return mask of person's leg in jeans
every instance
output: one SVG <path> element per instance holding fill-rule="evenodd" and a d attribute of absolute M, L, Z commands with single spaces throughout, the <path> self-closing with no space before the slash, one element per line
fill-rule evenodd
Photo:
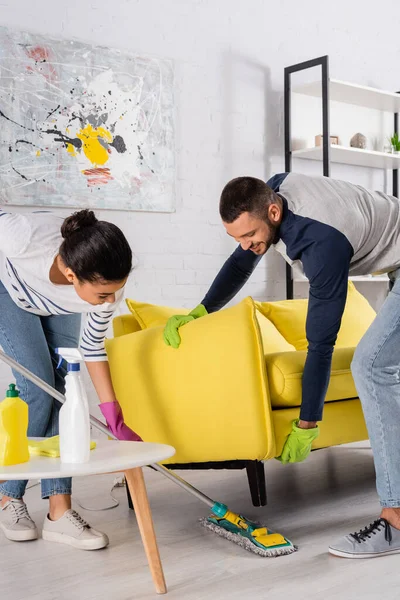
<path fill-rule="evenodd" d="M 16 306 L 0 282 L 0 344 L 6 353 L 58 390 L 63 392 L 65 371 L 56 371 L 57 360 L 54 351 L 55 347 L 77 347 L 80 330 L 80 315 L 39 317 L 23 311 Z M 109 542 L 107 535 L 94 529 L 71 508 L 71 478 L 42 480 L 42 498 L 49 498 L 50 510 L 43 523 L 42 536 L 45 540 L 68 544 L 83 550 L 96 550 L 107 546 Z M 25 491 L 26 481 L 13 482 L 9 481 L 0 485 L 0 492 L 3 496 L 0 507 L 0 526 L 9 540 L 22 541 L 38 539 L 37 529 L 28 512 L 25 504 L 21 499 Z M 17 373 L 15 375 L 22 398 L 29 404 L 29 435 L 49 437 L 58 433 L 58 421 L 60 404 L 49 395 Z"/>
<path fill-rule="evenodd" d="M 374 456 L 376 475 L 377 489 L 382 509 L 382 515 L 395 526 L 400 528 L 400 278 L 397 278 L 392 289 L 379 313 L 357 348 L 353 359 L 352 372 L 363 408 Z"/>
<path fill-rule="evenodd" d="M 366 528 L 365 533 L 360 536 L 353 534 L 342 539 L 342 544 L 338 543 L 336 549 L 342 549 L 344 553 L 338 555 L 361 554 L 365 551 L 372 556 L 392 551 L 400 551 L 400 495 L 400 276 L 400 271 L 396 271 L 394 285 L 376 318 L 360 342 L 355 352 L 352 364 L 352 373 L 362 405 L 372 447 L 376 474 L 376 483 L 381 506 L 380 518 L 385 520 L 393 527 L 389 528 L 382 520 L 374 529 Z M 348 543 L 352 544 L 352 551 Z"/>
<path fill-rule="evenodd" d="M 44 540 L 65 543 L 84 550 L 96 550 L 107 546 L 109 542 L 107 535 L 94 529 L 75 511 L 71 510 L 71 496 L 62 493 L 65 479 L 55 479 L 51 480 L 42 480 L 42 498 L 49 498 L 50 506 L 50 513 L 45 519 L 42 531 L 42 536 Z M 79 342 L 80 326 L 80 314 L 63 316 L 41 317 L 42 326 L 53 367 L 53 373 L 55 381 L 54 385 L 57 390 L 64 394 L 66 370 L 62 369 L 57 370 L 57 366 L 59 357 L 55 354 L 55 349 L 62 347 L 77 347 Z M 58 433 L 58 415 L 61 404 L 54 400 L 47 435 L 53 435 Z"/>
<path fill-rule="evenodd" d="M 53 386 L 57 383 L 58 389 L 62 388 L 63 377 L 55 376 L 50 343 L 59 341 L 58 346 L 77 346 L 79 337 L 80 315 L 73 315 L 65 317 L 40 317 L 24 311 L 15 305 L 2 284 L 0 284 L 0 344 L 5 352 L 49 384 Z M 28 436 L 48 437 L 58 433 L 58 413 L 59 407 L 51 396 L 23 377 L 16 371 L 14 374 L 20 394 L 29 407 Z M 43 497 L 53 496 L 50 502 L 50 513 L 52 518 L 59 518 L 70 506 L 71 478 L 43 481 L 42 490 Z M 0 492 L 3 506 L 9 498 L 23 498 L 27 481 L 10 481 L 0 485 Z"/>
<path fill-rule="evenodd" d="M 59 358 L 55 353 L 56 348 L 66 347 L 77 348 L 79 343 L 81 316 L 78 314 L 66 315 L 44 317 L 40 317 L 43 330 L 46 340 L 52 366 L 53 376 L 53 383 L 49 384 L 57 389 L 60 393 L 65 393 L 65 377 L 67 373 L 63 364 L 57 369 Z M 55 520 L 64 514 L 65 511 L 71 508 L 71 481 L 69 478 L 63 479 L 46 479 L 42 480 L 42 499 L 50 498 L 50 518 Z M 52 409 L 45 437 L 50 437 L 59 433 L 59 412 L 61 405 L 59 401 L 53 399 Z M 68 495 L 64 491 L 68 485 L 70 490 Z"/>

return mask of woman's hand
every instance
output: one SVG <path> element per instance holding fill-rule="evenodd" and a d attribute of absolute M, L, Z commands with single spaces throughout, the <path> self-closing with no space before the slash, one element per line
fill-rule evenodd
<path fill-rule="evenodd" d="M 122 410 L 116 398 L 113 386 L 108 362 L 104 361 L 85 362 L 91 378 L 101 403 L 99 406 L 102 413 L 106 420 L 108 428 L 119 440 L 134 441 L 143 441 L 140 436 L 128 427 L 124 422 Z"/>
<path fill-rule="evenodd" d="M 119 440 L 130 441 L 143 441 L 141 437 L 128 427 L 124 422 L 122 410 L 118 402 L 108 402 L 100 404 L 100 409 L 107 422 L 107 425 L 110 430 Z"/>

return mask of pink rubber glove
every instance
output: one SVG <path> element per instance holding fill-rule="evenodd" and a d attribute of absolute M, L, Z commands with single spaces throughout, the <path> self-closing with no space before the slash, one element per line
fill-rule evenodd
<path fill-rule="evenodd" d="M 107 425 L 111 432 L 121 441 L 143 441 L 141 437 L 128 427 L 124 422 L 122 410 L 118 402 L 107 402 L 99 405 L 101 411 L 107 423 Z"/>

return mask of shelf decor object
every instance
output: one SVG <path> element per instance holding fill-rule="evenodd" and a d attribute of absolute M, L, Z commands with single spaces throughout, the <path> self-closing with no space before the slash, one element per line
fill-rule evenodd
<path fill-rule="evenodd" d="M 316 136 L 315 137 L 315 146 L 317 147 L 321 147 L 322 145 L 322 140 L 323 136 L 322 135 L 318 135 Z M 330 138 L 330 144 L 333 145 L 337 145 L 339 144 L 339 140 L 338 136 L 335 136 L 331 135 Z"/>
<path fill-rule="evenodd" d="M 366 136 L 361 133 L 357 133 L 351 138 L 350 143 L 350 147 L 361 149 L 366 149 L 367 145 L 367 140 Z"/>

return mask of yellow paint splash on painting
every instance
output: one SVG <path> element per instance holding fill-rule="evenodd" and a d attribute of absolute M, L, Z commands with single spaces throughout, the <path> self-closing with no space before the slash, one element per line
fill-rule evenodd
<path fill-rule="evenodd" d="M 107 149 L 98 140 L 103 139 L 109 143 L 111 143 L 113 139 L 112 135 L 109 131 L 102 127 L 93 128 L 89 123 L 84 129 L 81 129 L 77 136 L 83 143 L 83 150 L 85 155 L 94 166 L 103 165 L 108 161 L 109 157 Z M 69 149 L 67 150 L 71 153 Z"/>
<path fill-rule="evenodd" d="M 71 156 L 75 157 L 77 156 L 75 148 L 72 143 L 68 143 L 67 146 L 67 151 Z"/>
<path fill-rule="evenodd" d="M 40 150 L 37 150 L 36 152 L 36 156 L 39 157 L 41 154 Z"/>

